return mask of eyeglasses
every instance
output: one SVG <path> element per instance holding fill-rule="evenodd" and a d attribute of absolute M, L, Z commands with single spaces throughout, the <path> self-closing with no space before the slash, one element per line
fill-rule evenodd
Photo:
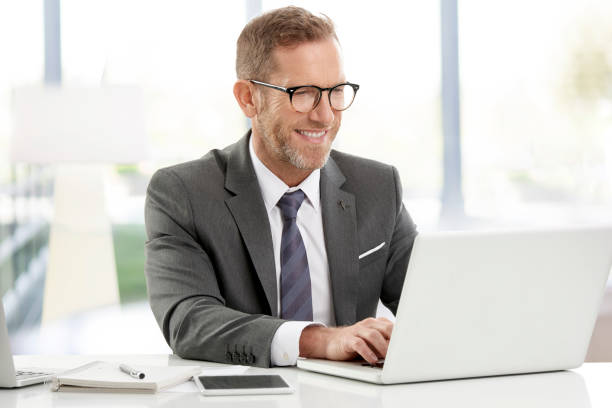
<path fill-rule="evenodd" d="M 306 113 L 313 111 L 319 104 L 323 91 L 328 91 L 328 95 L 330 106 L 337 111 L 343 111 L 349 108 L 353 102 L 360 85 L 347 82 L 339 84 L 329 88 L 323 88 L 313 85 L 299 86 L 287 88 L 254 80 L 248 80 L 252 83 L 264 86 L 284 92 L 288 94 L 293 107 L 297 112 Z"/>

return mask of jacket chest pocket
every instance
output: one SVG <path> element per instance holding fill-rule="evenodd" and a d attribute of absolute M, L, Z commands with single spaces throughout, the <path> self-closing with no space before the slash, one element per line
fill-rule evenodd
<path fill-rule="evenodd" d="M 359 256 L 359 267 L 360 271 L 379 260 L 384 259 L 387 253 L 388 246 L 385 241 L 378 244 L 363 252 Z"/>

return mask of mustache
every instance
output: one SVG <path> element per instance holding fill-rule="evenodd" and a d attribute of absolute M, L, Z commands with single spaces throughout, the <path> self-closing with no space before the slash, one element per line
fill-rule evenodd
<path fill-rule="evenodd" d="M 329 131 L 333 129 L 334 128 L 326 128 L 308 127 L 296 127 L 295 130 L 299 130 L 316 131 Z"/>
<path fill-rule="evenodd" d="M 313 123 L 309 123 L 311 124 L 307 124 L 294 126 L 294 129 L 317 130 L 324 131 L 334 130 L 333 129 L 339 126 L 339 123 L 334 123 L 330 125 L 321 126 L 321 124 Z"/>

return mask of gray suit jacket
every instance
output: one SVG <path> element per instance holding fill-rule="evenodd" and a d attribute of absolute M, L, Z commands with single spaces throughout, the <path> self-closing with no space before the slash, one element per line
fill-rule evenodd
<path fill-rule="evenodd" d="M 276 273 L 269 221 L 249 153 L 247 136 L 223 150 L 213 150 L 200 159 L 159 170 L 153 176 L 147 191 L 145 218 L 147 233 L 145 271 L 151 307 L 167 342 L 177 355 L 186 358 L 262 366 L 269 366 L 271 341 L 277 329 L 284 321 L 278 318 Z M 401 185 L 395 167 L 333 151 L 328 162 L 322 169 L 320 181 L 322 216 L 336 322 L 340 325 L 349 325 L 375 314 L 379 297 L 395 314 L 416 230 L 402 203 Z M 370 255 L 358 260 L 359 255 L 383 242 L 385 246 Z"/>

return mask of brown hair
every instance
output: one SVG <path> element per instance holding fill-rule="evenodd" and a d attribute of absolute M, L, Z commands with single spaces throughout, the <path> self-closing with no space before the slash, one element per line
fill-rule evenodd
<path fill-rule="evenodd" d="M 331 19 L 325 15 L 317 16 L 302 8 L 290 6 L 267 12 L 249 21 L 241 33 L 237 41 L 236 70 L 238 79 L 252 79 L 265 80 L 275 67 L 272 52 L 277 47 L 293 47 L 305 42 L 322 40 L 332 38 L 337 41 L 334 25 Z"/>

